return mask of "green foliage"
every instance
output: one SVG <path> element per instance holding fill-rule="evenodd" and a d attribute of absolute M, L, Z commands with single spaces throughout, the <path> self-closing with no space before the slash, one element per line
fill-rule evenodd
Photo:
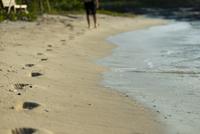
<path fill-rule="evenodd" d="M 140 0 L 140 2 L 147 6 L 156 7 L 184 7 L 199 6 L 200 4 L 200 0 Z"/>
<path fill-rule="evenodd" d="M 38 15 L 42 15 L 44 13 L 62 13 L 68 11 L 80 11 L 82 8 L 82 0 L 17 0 L 15 1 L 19 4 L 26 4 L 28 7 L 29 14 L 24 14 L 26 13 L 20 12 L 18 11 L 16 14 L 12 12 L 9 14 L 7 14 L 4 10 L 0 8 L 0 21 L 6 19 L 13 20 L 11 21 L 22 20 L 26 20 L 28 21 L 35 20 Z"/>
<path fill-rule="evenodd" d="M 200 0 L 111 0 L 101 0 L 102 6 L 102 8 L 106 9 L 115 10 L 122 10 L 120 9 L 126 10 L 126 8 L 128 8 L 133 7 L 131 8 L 138 7 L 161 7 L 159 8 L 171 7 L 175 8 L 176 7 L 199 7 L 200 5 Z"/>
<path fill-rule="evenodd" d="M 16 16 L 16 20 L 30 21 L 32 21 L 36 20 L 37 16 L 35 14 L 31 13 L 27 14 L 23 12 L 18 12 L 20 13 L 14 14 Z"/>
<path fill-rule="evenodd" d="M 26 14 L 18 11 L 15 15 L 13 12 L 8 15 L 3 8 L 0 7 L 0 21 L 7 19 L 15 21 L 16 20 L 26 20 L 28 21 L 35 20 L 38 15 L 42 15 L 44 13 L 55 13 L 60 14 L 58 13 L 64 14 L 67 12 L 82 12 L 83 10 L 83 0 L 17 0 L 15 1 L 19 4 L 24 4 L 28 5 L 28 8 L 29 14 Z M 191 6 L 200 6 L 200 0 L 99 0 L 100 2 L 100 13 L 108 14 L 113 15 L 117 15 L 121 14 L 119 12 L 123 11 L 125 12 L 132 8 L 143 7 L 170 7 Z M 109 10 L 110 12 L 107 11 Z"/>
<path fill-rule="evenodd" d="M 4 19 L 5 21 L 4 15 L 0 14 L 0 21 L 1 23 Z"/>
<path fill-rule="evenodd" d="M 116 11 L 118 12 L 125 11 L 126 13 L 126 9 L 127 10 L 134 7 L 138 7 L 142 4 L 135 0 L 127 0 L 129 1 L 125 0 L 114 0 L 110 1 L 106 0 L 103 0 L 101 3 L 101 9 L 104 10 Z"/>
<path fill-rule="evenodd" d="M 24 12 L 20 12 L 14 13 L 12 10 L 12 12 L 8 14 L 6 10 L 1 10 L 0 13 L 0 22 L 4 20 L 8 20 L 15 21 L 19 20 L 28 21 L 32 21 L 36 19 L 36 16 L 31 13 L 27 14 Z"/>
<path fill-rule="evenodd" d="M 14 13 L 13 7 L 10 13 L 7 13 L 7 9 L 4 9 L 0 3 L 1 6 L 0 7 L 0 22 L 4 20 L 8 20 L 15 21 L 19 20 L 28 21 L 32 21 L 36 19 L 36 14 L 35 14 L 32 12 L 31 12 L 28 14 L 21 10 L 17 10 L 17 11 L 18 12 Z M 20 0 L 17 0 L 17 3 L 25 3 Z"/>
<path fill-rule="evenodd" d="M 50 0 L 51 5 L 54 10 L 61 11 L 77 10 L 80 10 L 82 8 L 82 4 L 81 0 L 58 0 L 60 1 L 56 0 Z"/>

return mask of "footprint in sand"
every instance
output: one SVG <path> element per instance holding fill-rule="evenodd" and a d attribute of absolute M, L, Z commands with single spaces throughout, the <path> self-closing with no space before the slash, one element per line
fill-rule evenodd
<path fill-rule="evenodd" d="M 64 39 L 62 40 L 60 40 L 62 44 L 62 45 L 66 45 L 66 40 Z"/>
<path fill-rule="evenodd" d="M 12 129 L 10 133 L 8 134 L 53 134 L 53 133 L 47 130 L 42 130 L 33 128 L 29 127 L 31 128 L 27 127 L 23 127 L 21 128 L 16 128 Z"/>
<path fill-rule="evenodd" d="M 67 27 L 72 31 L 74 30 L 74 26 L 70 23 L 64 25 Z"/>
<path fill-rule="evenodd" d="M 14 89 L 18 90 L 22 90 L 28 88 L 32 88 L 32 85 L 31 84 L 21 83 L 18 83 L 14 84 Z"/>
<path fill-rule="evenodd" d="M 33 64 L 26 64 L 25 67 L 32 67 L 36 65 Z"/>
<path fill-rule="evenodd" d="M 49 59 L 47 58 L 42 58 L 41 61 L 47 61 Z"/>
<path fill-rule="evenodd" d="M 10 109 L 15 109 L 17 111 L 28 110 L 32 110 L 37 108 L 41 106 L 39 103 L 32 101 L 28 101 L 24 102 L 21 102 L 19 103 L 15 106 L 10 107 Z"/>
<path fill-rule="evenodd" d="M 43 53 L 39 52 L 36 54 L 39 55 L 40 56 L 41 55 L 45 55 Z"/>
<path fill-rule="evenodd" d="M 36 108 L 40 106 L 40 104 L 35 102 L 27 101 L 28 102 L 24 102 L 22 108 L 24 109 L 31 110 Z"/>
<path fill-rule="evenodd" d="M 49 44 L 48 47 L 51 48 L 54 46 Z"/>
<path fill-rule="evenodd" d="M 45 50 L 48 51 L 54 51 L 51 49 L 52 45 L 48 45 L 49 48 Z M 43 61 L 47 61 L 49 59 L 47 58 L 43 58 L 39 60 Z M 37 52 L 37 55 L 42 57 L 43 54 L 44 56 L 44 54 L 39 52 L 38 54 Z M 26 67 L 32 67 L 32 64 L 27 64 Z M 34 64 L 33 65 L 34 67 Z"/>
<path fill-rule="evenodd" d="M 33 134 L 37 132 L 39 130 L 32 128 L 16 128 L 11 130 L 11 134 Z"/>
<path fill-rule="evenodd" d="M 8 90 L 10 91 L 8 92 L 18 92 L 18 95 L 22 95 L 21 94 L 20 92 L 25 91 L 28 89 L 33 88 L 32 84 L 20 83 L 15 83 L 14 85 L 13 83 L 13 88 Z"/>
<path fill-rule="evenodd" d="M 53 51 L 53 49 L 48 49 L 50 48 L 46 49 L 46 51 Z"/>
<path fill-rule="evenodd" d="M 42 73 L 38 72 L 32 72 L 31 75 L 31 77 L 38 77 L 44 75 Z"/>
<path fill-rule="evenodd" d="M 67 40 L 64 39 L 60 40 L 62 43 L 65 43 L 66 41 Z"/>

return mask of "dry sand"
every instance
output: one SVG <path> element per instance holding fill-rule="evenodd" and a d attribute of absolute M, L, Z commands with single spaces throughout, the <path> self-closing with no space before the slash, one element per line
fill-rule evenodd
<path fill-rule="evenodd" d="M 149 19 L 142 17 L 133 18 L 117 17 L 112 17 L 103 15 L 99 15 L 100 28 L 87 30 L 84 16 L 79 15 L 66 17 L 58 16 L 49 16 L 45 15 L 36 22 L 4 22 L 0 24 L 0 134 L 30 134 L 34 132 L 44 134 L 164 134 L 164 127 L 159 121 L 156 114 L 134 101 L 129 99 L 126 95 L 117 92 L 113 90 L 104 88 L 100 85 L 101 77 L 101 73 L 107 69 L 95 64 L 96 60 L 110 53 L 114 45 L 108 45 L 105 39 L 110 35 L 118 33 L 164 23 L 164 21 L 155 19 Z"/>

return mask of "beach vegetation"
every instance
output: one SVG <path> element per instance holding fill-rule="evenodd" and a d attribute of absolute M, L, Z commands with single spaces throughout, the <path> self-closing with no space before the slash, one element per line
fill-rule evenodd
<path fill-rule="evenodd" d="M 16 20 L 25 20 L 30 21 L 34 20 L 38 17 L 37 16 L 41 15 L 45 13 L 56 14 L 80 13 L 83 13 L 83 0 L 17 0 L 15 1 L 19 4 L 26 4 L 28 7 L 29 14 L 26 14 L 20 11 L 16 13 L 12 12 L 9 14 L 7 14 L 1 3 L 0 10 L 0 21 L 7 19 L 15 21 Z M 131 15 L 126 13 L 129 12 L 136 8 L 153 7 L 165 8 L 184 7 L 199 7 L 200 5 L 200 0 L 111 0 L 101 0 L 100 3 L 100 8 L 99 13 L 107 14 L 115 16 L 127 16 Z"/>
<path fill-rule="evenodd" d="M 200 0 L 111 0 L 113 1 L 105 0 L 101 0 L 102 6 L 102 7 L 106 9 L 117 10 L 127 10 L 131 8 L 150 8 L 154 7 L 159 8 L 169 8 L 186 7 L 200 7 Z"/>

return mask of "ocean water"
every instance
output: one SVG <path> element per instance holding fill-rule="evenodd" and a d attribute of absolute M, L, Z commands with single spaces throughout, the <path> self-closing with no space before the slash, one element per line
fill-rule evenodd
<path fill-rule="evenodd" d="M 147 106 L 156 111 L 160 116 L 163 122 L 167 124 L 169 128 L 167 134 L 196 134 L 200 133 L 200 22 L 196 21 L 192 22 L 178 22 L 174 21 L 169 24 L 160 26 L 153 27 L 141 30 L 119 34 L 108 38 L 108 41 L 118 46 L 113 52 L 111 56 L 105 58 L 99 61 L 100 64 L 111 68 L 111 71 L 105 73 L 103 83 L 106 87 L 110 87 L 125 93 Z"/>

